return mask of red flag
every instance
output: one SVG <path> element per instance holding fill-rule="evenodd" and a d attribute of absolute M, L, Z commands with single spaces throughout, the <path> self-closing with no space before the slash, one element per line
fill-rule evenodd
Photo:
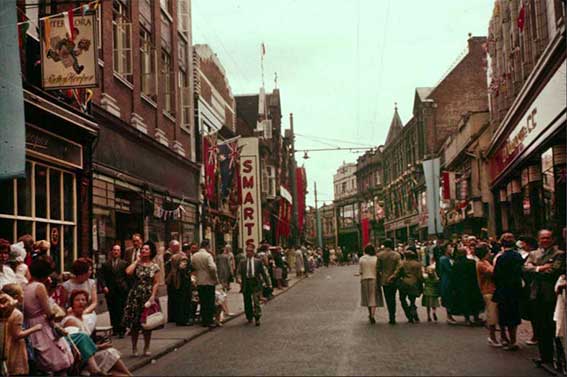
<path fill-rule="evenodd" d="M 210 201 L 214 201 L 215 197 L 216 176 L 217 154 L 217 149 L 216 138 L 213 134 L 209 136 L 203 136 L 203 157 L 204 172 L 205 184 L 205 198 Z"/>
<path fill-rule="evenodd" d="M 364 215 L 361 221 L 362 241 L 362 247 L 364 248 L 369 242 L 370 237 L 369 236 L 369 222 L 368 218 Z"/>
<path fill-rule="evenodd" d="M 521 33 L 523 31 L 525 23 L 525 7 L 523 3 L 523 1 L 520 9 L 517 20 L 517 25 Z"/>
<path fill-rule="evenodd" d="M 305 205 L 305 181 L 304 168 L 301 167 L 296 169 L 297 207 L 298 214 L 297 221 L 297 225 L 299 233 L 301 234 L 303 230 L 304 225 Z"/>

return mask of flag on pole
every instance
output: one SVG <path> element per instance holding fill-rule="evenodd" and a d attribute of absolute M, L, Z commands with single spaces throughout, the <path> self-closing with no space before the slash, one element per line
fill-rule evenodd
<path fill-rule="evenodd" d="M 203 136 L 203 162 L 204 168 L 205 190 L 205 198 L 209 201 L 214 201 L 215 197 L 216 174 L 217 156 L 218 151 L 216 139 L 216 135 Z"/>
<path fill-rule="evenodd" d="M 262 56 L 265 56 L 266 52 L 266 48 L 264 43 L 262 42 L 261 46 L 262 52 Z"/>
<path fill-rule="evenodd" d="M 229 197 L 233 187 L 234 177 L 237 167 L 237 163 L 239 156 L 238 143 L 236 140 L 231 142 L 225 143 L 219 146 L 220 173 L 221 175 L 221 194 L 223 198 Z"/>
<path fill-rule="evenodd" d="M 523 2 L 522 1 L 518 16 L 517 21 L 517 25 L 521 33 L 523 31 L 525 23 L 525 7 Z"/>

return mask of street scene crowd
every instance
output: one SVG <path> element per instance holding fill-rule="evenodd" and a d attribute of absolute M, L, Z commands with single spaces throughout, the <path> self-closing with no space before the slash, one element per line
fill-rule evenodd
<path fill-rule="evenodd" d="M 520 346 L 517 339 L 517 330 L 523 319 L 531 323 L 532 336 L 525 344 L 529 346 L 538 346 L 540 358 L 533 362 L 551 372 L 565 374 L 565 252 L 557 245 L 552 230 L 541 229 L 536 238 L 525 236 L 517 237 L 509 232 L 503 233 L 499 240 L 492 238 L 480 239 L 467 235 L 455 236 L 449 241 L 437 241 L 394 246 L 393 240 L 386 239 L 377 251 L 373 245 L 367 245 L 360 260 L 361 296 L 361 305 L 368 308 L 370 324 L 375 324 L 375 308 L 387 306 L 390 324 L 396 325 L 396 290 L 406 318 L 411 323 L 419 323 L 416 300 L 421 296 L 421 305 L 426 308 L 428 322 L 438 321 L 436 309 L 442 307 L 446 310 L 447 324 L 457 325 L 456 316 L 463 316 L 465 326 L 485 326 L 488 330 L 488 346 L 516 352 Z"/>

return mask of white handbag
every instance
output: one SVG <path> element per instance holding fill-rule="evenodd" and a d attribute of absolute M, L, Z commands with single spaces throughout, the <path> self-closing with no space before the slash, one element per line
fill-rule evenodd
<path fill-rule="evenodd" d="M 144 320 L 141 327 L 145 330 L 152 330 L 163 325 L 165 319 L 164 315 L 161 310 L 159 304 L 153 304 L 148 308 L 144 309 L 148 311 L 147 315 L 145 315 L 145 322 Z"/>

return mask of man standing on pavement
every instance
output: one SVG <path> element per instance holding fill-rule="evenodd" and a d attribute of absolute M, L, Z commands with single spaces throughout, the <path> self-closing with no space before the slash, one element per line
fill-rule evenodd
<path fill-rule="evenodd" d="M 165 269 L 164 277 L 168 276 L 171 270 L 171 258 L 175 255 L 179 253 L 180 247 L 180 243 L 176 240 L 172 240 L 169 244 L 169 248 L 165 252 L 163 257 L 164 265 L 164 271 Z M 174 315 L 172 315 L 174 312 L 174 306 L 176 303 L 174 299 L 172 299 L 172 288 L 170 284 L 167 285 L 168 305 L 167 303 L 168 311 L 168 322 L 175 322 L 176 319 Z"/>
<path fill-rule="evenodd" d="M 270 285 L 270 280 L 261 261 L 255 257 L 255 248 L 254 244 L 250 243 L 246 247 L 246 258 L 242 260 L 238 268 L 238 278 L 244 300 L 245 312 L 248 323 L 251 323 L 253 318 L 256 326 L 260 326 L 261 311 L 260 300 L 260 295 L 262 291 L 263 284 Z"/>
<path fill-rule="evenodd" d="M 217 267 L 210 251 L 210 241 L 205 239 L 201 243 L 201 247 L 196 253 L 191 256 L 191 262 L 196 278 L 197 288 L 199 296 L 201 319 L 202 326 L 213 328 L 216 327 L 213 320 L 215 309 L 215 287 L 218 281 L 217 274 Z"/>
<path fill-rule="evenodd" d="M 376 266 L 377 272 L 377 284 L 383 287 L 386 302 L 389 315 L 389 324 L 396 324 L 396 320 L 395 316 L 396 312 L 396 304 L 395 300 L 396 292 L 396 282 L 391 282 L 391 278 L 401 263 L 401 258 L 399 253 L 393 251 L 393 241 L 390 239 L 386 239 L 383 243 L 384 248 L 378 253 Z"/>
<path fill-rule="evenodd" d="M 100 278 L 109 312 L 114 335 L 118 335 L 119 338 L 124 338 L 125 329 L 122 325 L 122 317 L 129 289 L 126 269 L 129 265 L 125 260 L 121 259 L 121 245 L 114 245 L 111 251 L 109 260 L 101 266 Z"/>
<path fill-rule="evenodd" d="M 129 265 L 135 262 L 137 259 L 141 250 L 142 244 L 143 243 L 141 235 L 138 233 L 134 233 L 131 238 L 133 246 L 130 248 L 126 249 L 124 257 L 124 259 Z"/>
<path fill-rule="evenodd" d="M 543 229 L 538 234 L 538 240 L 539 248 L 531 252 L 524 266 L 524 271 L 532 277 L 530 289 L 530 305 L 534 308 L 533 313 L 534 315 L 533 322 L 535 333 L 538 343 L 540 358 L 537 362 L 545 367 L 553 368 L 555 325 L 553 318 L 555 308 L 556 298 L 554 287 L 559 276 L 565 272 L 565 252 L 554 245 L 554 240 L 552 230 Z"/>

